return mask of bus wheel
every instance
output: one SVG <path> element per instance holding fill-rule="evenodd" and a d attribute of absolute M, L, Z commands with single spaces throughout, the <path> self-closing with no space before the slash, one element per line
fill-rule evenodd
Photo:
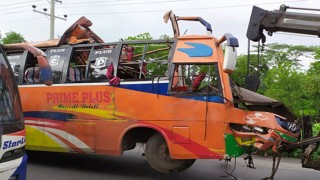
<path fill-rule="evenodd" d="M 194 159 L 186 160 L 175 159 L 171 159 L 166 141 L 165 140 L 160 134 L 154 134 L 148 141 L 145 148 L 145 153 L 146 159 L 150 166 L 154 168 L 156 170 L 163 173 L 180 172 L 185 170 L 189 168 L 195 161 Z"/>

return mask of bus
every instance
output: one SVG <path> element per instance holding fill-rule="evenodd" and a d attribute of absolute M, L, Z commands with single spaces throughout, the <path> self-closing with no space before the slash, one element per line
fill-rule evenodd
<path fill-rule="evenodd" d="M 48 85 L 52 84 L 52 72 L 47 60 L 44 58 L 45 54 L 40 50 L 29 45 L 17 46 L 2 46 L 1 44 L 0 49 L 0 86 L 1 93 L 0 98 L 0 161 L 0 179 L 19 180 L 25 180 L 26 176 L 27 156 L 25 152 L 26 138 L 26 132 L 20 97 L 15 78 L 17 74 L 13 74 L 13 70 L 19 66 L 8 61 L 5 53 L 1 47 L 12 48 L 20 48 L 24 49 L 32 54 L 36 57 L 41 69 L 43 77 L 43 81 Z"/>
<path fill-rule="evenodd" d="M 1 90 L 0 97 L 0 179 L 21 180 L 26 179 L 26 169 L 27 157 L 25 153 L 26 133 L 20 100 L 18 89 L 15 81 L 13 77 L 13 74 L 7 59 L 1 47 L 0 48 L 0 92 Z"/>
<path fill-rule="evenodd" d="M 144 144 L 144 155 L 147 162 L 156 170 L 163 173 L 180 172 L 186 170 L 198 159 L 231 159 L 246 153 L 250 154 L 253 147 L 264 151 L 271 148 L 276 153 L 280 145 L 293 143 L 298 140 L 299 132 L 294 123 L 295 117 L 281 102 L 258 94 L 237 86 L 228 76 L 235 70 L 238 40 L 228 32 L 219 39 L 211 35 L 211 24 L 199 17 L 191 17 L 175 16 L 172 11 L 165 14 L 165 21 L 170 20 L 176 36 L 171 39 L 131 41 L 105 42 L 90 30 L 91 22 L 85 18 L 74 23 L 60 39 L 32 44 L 45 52 L 53 73 L 53 86 L 45 86 L 39 77 L 37 60 L 24 49 L 5 49 L 10 61 L 20 67 L 14 69 L 21 97 L 28 138 L 26 148 L 30 150 L 73 153 L 82 153 L 121 156 L 125 151 L 134 149 L 139 144 Z M 179 20 L 200 22 L 207 30 L 207 35 L 180 35 L 178 25 Z"/>

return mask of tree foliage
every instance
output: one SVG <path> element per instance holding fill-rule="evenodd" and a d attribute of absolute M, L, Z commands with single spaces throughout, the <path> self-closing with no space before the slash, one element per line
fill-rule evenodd
<path fill-rule="evenodd" d="M 144 58 L 144 59 L 147 64 L 147 77 L 152 77 L 163 76 L 166 72 L 168 68 L 167 62 L 166 61 L 168 57 L 169 52 L 169 48 L 168 50 L 165 50 L 153 53 L 147 54 Z M 134 36 L 130 36 L 126 38 L 124 38 L 124 40 L 129 41 L 150 40 L 155 39 L 148 33 L 144 33 Z M 163 49 L 168 47 L 168 43 L 164 43 L 160 44 L 148 44 L 146 52 L 151 52 L 156 50 Z M 142 55 L 145 46 L 143 45 L 134 45 L 135 51 L 134 49 L 134 54 L 137 55 Z M 165 35 L 163 35 L 158 38 L 164 40 L 169 39 L 169 36 Z M 142 56 L 138 56 L 133 60 L 140 60 Z"/>
<path fill-rule="evenodd" d="M 26 42 L 26 41 L 22 34 L 12 31 L 5 33 L 5 36 L 1 38 L 1 42 L 2 44 L 6 44 L 17 43 Z"/>
<path fill-rule="evenodd" d="M 319 60 L 320 56 L 320 47 L 314 46 L 293 46 L 285 44 L 268 44 L 264 47 L 264 51 L 262 51 L 259 63 L 258 64 L 257 51 L 250 55 L 249 74 L 257 72 L 259 68 L 260 80 L 260 84 L 258 92 L 272 98 L 279 100 L 288 106 L 296 115 L 305 114 L 312 114 L 315 118 L 319 116 L 320 104 L 320 80 L 319 76 L 320 72 L 320 62 L 312 63 L 308 70 L 303 70 L 302 62 L 309 58 Z M 240 85 L 245 86 L 245 79 L 247 75 L 247 55 L 242 55 L 238 57 L 236 72 L 231 78 Z"/>

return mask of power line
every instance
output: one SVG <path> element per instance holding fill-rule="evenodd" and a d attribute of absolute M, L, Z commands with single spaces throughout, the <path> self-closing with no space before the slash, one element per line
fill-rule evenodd
<path fill-rule="evenodd" d="M 284 1 L 274 2 L 264 3 L 252 4 L 234 5 L 222 6 L 206 7 L 202 7 L 196 8 L 198 7 L 188 8 L 177 8 L 173 10 L 190 10 L 213 9 L 230 8 L 237 7 L 241 7 L 248 6 L 259 5 L 276 4 L 282 3 L 295 2 L 300 2 L 311 1 L 309 0 L 294 0 L 290 1 Z M 134 13 L 143 13 L 156 12 L 160 12 L 167 11 L 167 9 L 165 10 L 161 9 L 163 10 L 154 10 L 136 11 L 118 12 L 111 12 L 93 13 L 85 13 L 85 15 L 93 15 L 110 14 L 117 14 Z M 84 13 L 75 13 L 73 14 L 68 14 L 71 15 L 84 15 Z"/>
<path fill-rule="evenodd" d="M 14 14 L 24 12 L 31 11 L 29 10 L 23 10 L 19 11 L 9 12 L 4 13 L 0 13 L 0 15 L 10 14 Z"/>
<path fill-rule="evenodd" d="M 66 6 L 62 5 L 59 7 L 56 8 L 67 8 L 84 7 L 93 7 L 110 6 L 125 6 L 129 5 L 144 4 L 144 5 L 149 4 L 154 4 L 163 3 L 174 2 L 191 1 L 193 0 L 168 0 L 166 1 L 159 1 L 149 2 L 151 1 L 147 2 L 137 2 L 122 4 L 120 3 L 116 4 L 102 4 L 96 5 L 98 4 L 92 4 L 95 2 L 92 2 L 88 3 L 93 5 L 77 6 L 73 6 L 75 5 L 70 6 Z M 87 1 L 86 3 L 84 2 L 83 4 L 87 4 Z M 100 1 L 95 1 L 98 2 L 102 2 Z M 76 4 L 75 2 L 74 4 Z"/>
<path fill-rule="evenodd" d="M 12 6 L 19 4 L 24 4 L 37 1 L 42 1 L 40 0 L 33 0 L 31 1 L 17 2 L 10 4 L 1 5 L 1 7 Z"/>
<path fill-rule="evenodd" d="M 27 5 L 17 6 L 10 8 L 1 9 L 3 7 L 0 6 L 1 12 L 2 11 L 6 11 L 15 9 L 28 8 L 29 9 L 32 4 Z M 40 5 L 48 5 L 46 4 L 37 4 Z"/>
<path fill-rule="evenodd" d="M 134 1 L 132 0 L 113 0 L 105 1 L 107 0 L 102 0 L 100 1 L 91 1 L 79 2 L 75 2 L 63 3 L 66 4 L 89 4 L 98 3 L 102 3 L 117 2 L 121 2 L 130 1 Z M 173 1 L 180 2 L 185 1 L 187 0 L 175 0 Z M 152 2 L 153 1 L 148 1 L 148 2 Z M 143 2 L 146 3 L 147 3 L 147 2 Z"/>
<path fill-rule="evenodd" d="M 14 20 L 8 21 L 0 21 L 0 23 L 7 23 L 16 22 L 27 21 L 31 20 L 44 19 L 42 18 L 27 18 L 25 19 Z"/>

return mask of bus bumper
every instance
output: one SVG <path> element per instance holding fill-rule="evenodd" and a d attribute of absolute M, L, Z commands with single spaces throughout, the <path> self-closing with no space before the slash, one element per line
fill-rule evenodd
<path fill-rule="evenodd" d="M 23 157 L 10 161 L 2 163 L 1 162 L 0 173 L 0 179 L 17 180 L 26 180 L 27 162 L 27 156 L 26 153 Z"/>

